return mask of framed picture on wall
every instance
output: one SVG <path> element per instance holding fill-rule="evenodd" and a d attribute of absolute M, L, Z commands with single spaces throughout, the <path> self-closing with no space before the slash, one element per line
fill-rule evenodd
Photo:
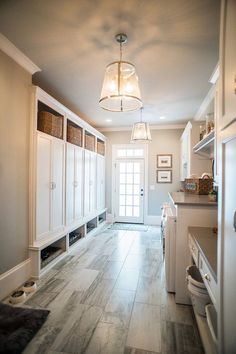
<path fill-rule="evenodd" d="M 172 170 L 157 170 L 157 183 L 172 183 Z"/>
<path fill-rule="evenodd" d="M 158 154 L 157 157 L 157 168 L 172 168 L 172 154 Z"/>

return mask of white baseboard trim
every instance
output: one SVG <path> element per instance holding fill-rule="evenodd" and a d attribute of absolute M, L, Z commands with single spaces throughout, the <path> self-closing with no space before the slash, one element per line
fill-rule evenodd
<path fill-rule="evenodd" d="M 114 221 L 113 215 L 111 213 L 107 213 L 107 222 L 109 223 L 113 223 Z"/>
<path fill-rule="evenodd" d="M 145 224 L 149 225 L 153 225 L 160 226 L 161 224 L 161 216 L 159 215 L 146 215 L 144 219 L 145 219 Z"/>
<path fill-rule="evenodd" d="M 0 275 L 0 300 L 4 299 L 7 296 L 13 291 L 23 284 L 24 282 L 30 278 L 31 274 L 31 260 L 29 257 L 28 259 L 22 262 L 8 271 Z"/>

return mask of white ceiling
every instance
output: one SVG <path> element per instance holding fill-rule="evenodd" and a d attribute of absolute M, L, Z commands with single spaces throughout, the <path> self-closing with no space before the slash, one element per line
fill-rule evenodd
<path fill-rule="evenodd" d="M 130 125 L 139 119 L 139 112 L 127 113 L 111 113 L 103 110 L 98 105 L 105 66 L 119 57 L 119 48 L 114 39 L 115 33 L 124 32 L 128 34 L 128 42 L 124 48 L 124 59 L 133 62 L 137 68 L 144 107 L 143 118 L 153 124 L 162 124 L 181 123 L 193 117 L 210 87 L 208 80 L 218 60 L 219 14 L 220 0 L 76 0 L 0 0 L 0 31 L 41 68 L 42 72 L 35 74 L 33 81 L 54 96 L 96 127 L 121 126 Z M 166 120 L 160 120 L 160 116 L 165 116 Z M 113 120 L 108 124 L 107 119 Z"/>

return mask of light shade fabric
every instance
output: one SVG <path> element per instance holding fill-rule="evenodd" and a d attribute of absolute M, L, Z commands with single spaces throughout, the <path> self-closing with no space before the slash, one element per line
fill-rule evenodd
<path fill-rule="evenodd" d="M 109 111 L 118 112 L 125 112 L 139 110 L 142 106 L 142 104 L 139 86 L 138 79 L 136 72 L 135 66 L 129 62 L 121 61 L 117 61 L 108 65 L 106 68 L 101 95 L 99 103 L 102 108 Z"/>
<path fill-rule="evenodd" d="M 150 131 L 149 124 L 145 122 L 138 122 L 133 125 L 132 133 L 131 138 L 131 142 L 147 142 L 152 140 Z"/>

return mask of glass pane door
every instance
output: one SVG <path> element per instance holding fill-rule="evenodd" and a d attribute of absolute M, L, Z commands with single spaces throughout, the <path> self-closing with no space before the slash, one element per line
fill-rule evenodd
<path fill-rule="evenodd" d="M 116 203 L 115 220 L 117 221 L 124 222 L 143 223 L 143 196 L 144 192 L 143 188 L 144 184 L 144 159 L 126 159 L 121 160 L 116 160 Z"/>

